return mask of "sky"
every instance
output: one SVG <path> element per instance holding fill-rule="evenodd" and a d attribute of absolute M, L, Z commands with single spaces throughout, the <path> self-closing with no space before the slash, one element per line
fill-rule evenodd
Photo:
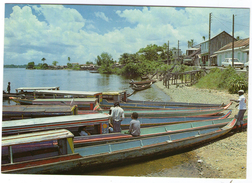
<path fill-rule="evenodd" d="M 110 54 L 114 60 L 118 61 L 120 57 L 123 53 L 135 53 L 148 45 L 153 44 L 160 46 L 169 41 L 170 48 L 177 47 L 179 42 L 179 47 L 184 54 L 188 46 L 187 41 L 193 39 L 195 44 L 199 44 L 204 42 L 203 35 L 208 41 L 209 35 L 209 15 L 211 12 L 211 38 L 224 31 L 232 35 L 232 16 L 235 15 L 234 33 L 235 37 L 239 36 L 242 39 L 249 37 L 250 15 L 250 11 L 249 7 L 241 8 L 233 8 L 180 6 L 147 6 L 143 4 L 136 6 L 133 2 L 133 5 L 125 5 L 75 4 L 43 4 L 39 3 L 35 4 L 17 4 L 5 2 L 4 7 L 4 64 L 10 64 L 23 65 L 33 61 L 36 64 L 42 63 L 41 59 L 46 58 L 45 63 L 52 65 L 52 61 L 57 61 L 59 65 L 67 65 L 69 56 L 71 63 L 85 64 L 87 61 L 95 63 L 97 56 L 104 52 Z"/>

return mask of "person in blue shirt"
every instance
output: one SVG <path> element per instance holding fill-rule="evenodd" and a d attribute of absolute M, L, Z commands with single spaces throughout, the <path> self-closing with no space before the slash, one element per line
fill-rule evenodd
<path fill-rule="evenodd" d="M 129 133 L 134 137 L 140 136 L 140 121 L 138 119 L 138 114 L 137 112 L 133 112 L 131 116 L 131 120 L 132 119 L 130 123 L 129 129 Z"/>
<path fill-rule="evenodd" d="M 80 136 L 85 136 L 92 135 L 86 130 L 86 126 L 81 126 L 83 127 L 79 127 L 78 130 Z"/>

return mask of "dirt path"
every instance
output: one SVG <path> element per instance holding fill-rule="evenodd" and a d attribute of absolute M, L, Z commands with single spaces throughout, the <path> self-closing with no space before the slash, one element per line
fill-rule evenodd
<path fill-rule="evenodd" d="M 226 137 L 210 143 L 208 145 L 195 149 L 194 151 L 197 155 L 198 162 L 201 167 L 201 173 L 202 177 L 209 178 L 219 178 L 242 179 L 246 179 L 247 163 L 247 132 L 243 132 L 239 133 L 230 132 Z M 220 103 L 224 103 L 226 104 L 230 102 L 230 99 L 237 99 L 239 94 L 230 94 L 227 92 L 214 90 L 204 89 L 198 89 L 194 87 L 170 85 L 170 88 L 168 89 L 164 87 L 162 81 L 154 83 L 167 94 L 170 96 L 172 101 L 177 102 L 187 102 L 216 104 Z M 238 109 L 234 107 L 237 104 L 233 103 L 229 109 L 233 110 L 232 111 L 231 118 L 238 113 Z M 208 169 L 212 169 L 216 170 L 214 174 L 209 174 Z M 246 93 L 245 96 L 248 100 L 248 96 Z M 247 115 L 248 111 L 244 114 Z"/>

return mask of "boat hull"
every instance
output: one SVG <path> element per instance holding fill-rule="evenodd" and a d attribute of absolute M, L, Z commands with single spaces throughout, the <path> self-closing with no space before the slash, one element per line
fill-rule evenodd
<path fill-rule="evenodd" d="M 203 108 L 209 108 L 224 107 L 224 104 L 212 104 L 194 103 L 188 103 L 170 102 L 161 102 L 143 101 L 130 101 L 126 102 L 121 102 L 120 105 L 123 109 L 155 109 L 159 108 L 164 109 L 182 109 Z M 109 109 L 115 104 L 104 99 L 100 104 L 100 106 L 104 109 Z"/>
<path fill-rule="evenodd" d="M 233 118 L 226 126 L 222 128 L 215 128 L 191 131 L 189 132 L 185 132 L 169 134 L 161 136 L 156 136 L 144 139 L 137 139 L 119 143 L 112 143 L 88 147 L 76 148 L 74 153 L 78 153 L 81 157 L 70 160 L 60 161 L 54 162 L 47 159 L 46 164 L 41 164 L 37 166 L 28 166 L 16 169 L 10 169 L 16 165 L 14 164 L 7 165 L 2 167 L 2 173 L 28 174 L 43 173 L 64 173 L 74 170 L 82 169 L 82 171 L 89 168 L 103 165 L 107 165 L 109 163 L 122 162 L 137 159 L 148 156 L 151 156 L 164 153 L 168 155 L 168 153 L 176 151 L 180 149 L 194 147 L 199 144 L 213 140 L 226 134 L 232 129 L 236 122 Z"/>

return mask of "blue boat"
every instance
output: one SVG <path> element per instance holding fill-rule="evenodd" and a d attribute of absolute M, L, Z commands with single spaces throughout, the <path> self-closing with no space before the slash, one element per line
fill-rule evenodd
<path fill-rule="evenodd" d="M 27 174 L 44 174 L 65 173 L 72 170 L 77 170 L 81 168 L 83 171 L 90 168 L 105 165 L 109 163 L 120 163 L 131 160 L 137 159 L 148 156 L 154 156 L 158 154 L 167 154 L 182 149 L 190 147 L 210 141 L 222 136 L 230 132 L 236 123 L 236 119 L 229 119 L 228 123 L 224 126 L 213 126 L 210 128 L 200 127 L 178 130 L 166 130 L 165 128 L 155 127 L 155 131 L 151 130 L 152 134 L 148 134 L 138 137 L 131 137 L 131 139 L 120 141 L 111 141 L 106 143 L 75 147 L 74 135 L 65 129 L 42 132 L 37 132 L 25 134 L 3 137 L 2 140 L 2 160 L 1 169 L 2 173 Z"/>

